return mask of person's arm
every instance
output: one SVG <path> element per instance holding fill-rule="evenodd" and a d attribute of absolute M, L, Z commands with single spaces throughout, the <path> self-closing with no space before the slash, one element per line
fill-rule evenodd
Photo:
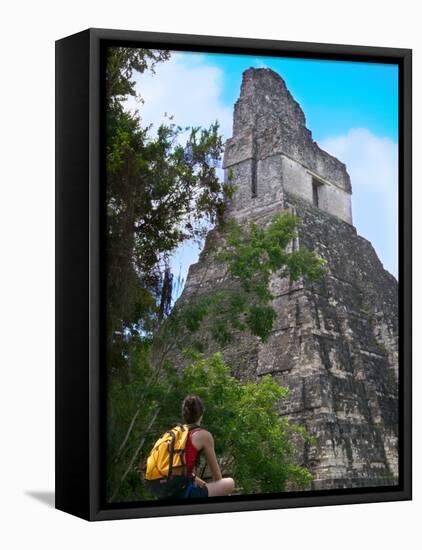
<path fill-rule="evenodd" d="M 194 481 L 196 482 L 194 483 L 200 487 L 202 487 L 206 485 L 206 482 L 199 477 L 200 476 L 195 475 Z"/>
<path fill-rule="evenodd" d="M 213 480 L 216 481 L 222 479 L 222 476 L 215 452 L 214 445 L 214 440 L 212 436 L 209 432 L 205 431 L 202 435 L 203 439 L 203 447 L 207 461 L 208 465 L 210 469 Z"/>

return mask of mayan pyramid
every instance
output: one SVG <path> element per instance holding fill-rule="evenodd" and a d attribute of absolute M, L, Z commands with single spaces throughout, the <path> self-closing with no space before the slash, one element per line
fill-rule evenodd
<path fill-rule="evenodd" d="M 274 276 L 270 284 L 277 316 L 270 339 L 265 344 L 244 333 L 239 334 L 222 352 L 237 377 L 251 380 L 270 372 L 281 385 L 291 388 L 290 397 L 281 404 L 280 414 L 305 427 L 317 442 L 301 446 L 299 462 L 310 468 L 314 476 L 313 489 L 326 489 L 397 484 L 398 473 L 398 282 L 384 268 L 370 242 L 358 234 L 353 225 L 351 203 L 352 186 L 345 165 L 319 147 L 306 127 L 304 113 L 287 88 L 282 78 L 272 70 L 251 68 L 244 72 L 240 96 L 234 107 L 233 136 L 226 142 L 224 168 L 237 190 L 227 206 L 227 215 L 245 223 L 252 221 L 265 226 L 276 213 L 289 209 L 303 220 L 293 247 L 306 246 L 327 260 L 327 274 L 316 283 L 292 282 Z M 209 233 L 198 263 L 191 265 L 181 302 L 213 290 L 221 278 L 221 267 L 213 256 L 213 243 L 218 242 L 218 229 Z"/>

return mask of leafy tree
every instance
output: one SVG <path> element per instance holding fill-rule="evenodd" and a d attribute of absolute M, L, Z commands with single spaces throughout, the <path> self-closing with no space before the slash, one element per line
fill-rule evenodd
<path fill-rule="evenodd" d="M 270 277 L 274 276 L 296 280 L 302 277 L 308 280 L 317 280 L 325 271 L 324 260 L 311 251 L 304 248 L 289 251 L 289 245 L 297 236 L 297 228 L 300 223 L 299 218 L 287 212 L 283 212 L 275 215 L 268 227 L 264 228 L 252 223 L 247 227 L 243 227 L 237 222 L 232 220 L 220 224 L 221 241 L 210 250 L 215 262 L 220 262 L 222 273 L 219 283 L 213 285 L 212 292 L 192 298 L 175 308 L 162 333 L 156 335 L 157 340 L 161 340 L 161 345 L 167 346 L 172 345 L 169 333 L 174 336 L 182 327 L 192 334 L 197 333 L 203 322 L 207 322 L 207 334 L 201 333 L 202 341 L 199 345 L 199 349 L 206 349 L 207 344 L 205 336 L 223 346 L 231 341 L 235 332 L 248 331 L 265 342 L 270 334 L 277 314 L 271 303 L 273 297 L 269 288 Z M 177 340 L 180 345 L 186 346 L 186 341 L 178 336 Z"/>
<path fill-rule="evenodd" d="M 292 442 L 292 432 L 299 433 L 307 441 L 311 441 L 305 432 L 289 424 L 287 420 L 278 416 L 277 407 L 281 400 L 288 396 L 289 390 L 281 386 L 269 375 L 264 376 L 258 383 L 250 382 L 242 383 L 231 375 L 229 367 L 225 364 L 220 353 L 216 353 L 207 358 L 201 355 L 184 370 L 178 386 L 179 399 L 188 394 L 198 394 L 204 401 L 206 409 L 203 426 L 214 434 L 217 456 L 221 457 L 221 468 L 227 475 L 231 475 L 235 478 L 237 490 L 245 494 L 260 492 L 279 492 L 285 490 L 287 481 L 299 488 L 307 488 L 312 478 L 308 470 L 295 462 L 298 453 Z M 178 412 L 176 407 L 174 414 Z"/>
<path fill-rule="evenodd" d="M 171 123 L 159 127 L 156 135 L 151 135 L 151 128 L 142 126 L 140 116 L 124 110 L 124 100 L 131 95 L 136 95 L 134 74 L 154 69 L 155 65 L 169 58 L 168 52 L 127 48 L 111 48 L 107 64 L 106 184 L 107 218 L 107 322 L 109 374 L 130 381 L 133 377 L 127 357 L 142 334 L 155 332 L 169 312 L 172 290 L 172 276 L 168 264 L 169 256 L 186 240 L 203 237 L 208 227 L 223 215 L 224 207 L 224 196 L 230 193 L 230 188 L 219 181 L 216 171 L 224 147 L 217 122 L 206 129 L 196 128 L 182 128 Z"/>
<path fill-rule="evenodd" d="M 129 96 L 138 97 L 139 101 L 143 99 L 136 93 L 134 77 L 134 73 L 141 74 L 147 70 L 154 73 L 156 64 L 170 59 L 170 52 L 167 50 L 156 50 L 140 48 L 120 47 L 109 47 L 107 54 L 106 83 L 106 91 L 107 111 L 123 109 L 122 104 Z"/>
<path fill-rule="evenodd" d="M 198 394 L 204 401 L 206 409 L 203 426 L 213 433 L 222 471 L 235 478 L 237 492 L 244 494 L 264 492 L 279 492 L 285 490 L 287 483 L 298 489 L 308 488 L 312 477 L 307 469 L 297 462 L 297 451 L 292 442 L 292 433 L 299 434 L 306 442 L 311 440 L 302 429 L 289 423 L 277 414 L 277 404 L 289 394 L 288 390 L 282 387 L 269 375 L 265 376 L 257 383 L 242 383 L 231 375 L 220 354 L 216 353 L 208 357 L 196 355 L 179 377 L 173 372 L 166 381 L 172 380 L 171 388 L 159 384 L 152 386 L 144 393 L 145 407 L 143 413 L 155 409 L 160 411 L 153 429 L 147 433 L 138 427 L 133 442 L 145 441 L 140 458 L 143 463 L 156 438 L 175 422 L 180 421 L 180 406 L 183 399 L 189 393 Z M 151 498 L 141 483 L 141 478 L 134 464 L 113 498 L 120 500 L 141 500 Z M 120 388 L 121 394 L 113 397 L 126 409 L 125 405 L 128 395 L 127 385 Z M 206 476 L 204 461 L 199 468 L 201 476 Z M 145 390 L 145 379 L 140 384 L 139 391 Z"/>
<path fill-rule="evenodd" d="M 125 394 L 124 403 L 125 418 L 119 427 L 128 426 L 114 449 L 113 477 L 110 482 L 113 487 L 112 496 L 123 495 L 131 484 L 141 491 L 134 467 L 140 458 L 144 457 L 153 441 L 152 434 L 157 437 L 165 425 L 174 421 L 176 408 L 186 393 L 195 392 L 207 397 L 207 410 L 216 411 L 209 418 L 210 425 L 215 427 L 218 447 L 225 454 L 232 452 L 227 468 L 242 479 L 242 490 L 257 491 L 266 478 L 266 487 L 281 487 L 297 473 L 296 482 L 309 479 L 305 472 L 291 462 L 293 448 L 285 435 L 293 430 L 282 420 L 278 419 L 274 410 L 274 401 L 286 396 L 286 389 L 266 380 L 267 385 L 253 384 L 245 385 L 245 393 L 230 394 L 231 388 L 238 387 L 223 366 L 219 355 L 212 355 L 211 363 L 199 362 L 193 370 L 188 367 L 181 370 L 182 353 L 194 353 L 196 334 L 202 337 L 202 349 L 209 349 L 210 340 L 219 345 L 230 340 L 236 330 L 247 331 L 264 342 L 270 333 L 276 313 L 271 304 L 272 296 L 268 289 L 269 278 L 274 273 L 283 277 L 316 279 L 324 272 L 323 262 L 317 255 L 305 250 L 287 251 L 288 243 L 295 238 L 298 219 L 287 212 L 275 216 L 267 228 L 261 228 L 252 223 L 245 231 L 237 223 L 221 226 L 223 241 L 212 253 L 227 269 L 220 286 L 204 297 L 193 296 L 174 309 L 159 331 L 148 343 L 148 354 L 142 355 L 143 367 L 137 374 L 138 391 L 132 383 L 129 395 Z M 219 404 L 227 399 L 225 406 L 234 411 L 234 402 L 246 409 L 236 409 L 233 415 L 240 415 L 232 426 L 242 426 L 246 433 L 253 428 L 250 424 L 255 416 L 255 405 L 259 408 L 258 424 L 266 441 L 264 447 L 278 456 L 263 470 L 266 474 L 255 471 L 252 463 L 247 467 L 248 460 L 263 462 L 256 457 L 263 451 L 239 432 L 235 437 L 233 429 L 225 425 L 226 413 Z M 215 373 L 220 373 L 218 391 L 212 392 L 210 388 L 217 378 Z M 262 427 L 273 425 L 269 433 Z M 131 406 L 133 412 L 132 417 L 127 416 Z M 249 444 L 252 455 L 245 449 Z M 267 472 L 273 468 L 272 478 Z M 249 408 L 250 416 L 244 412 Z M 239 462 L 241 456 L 248 457 Z"/>
<path fill-rule="evenodd" d="M 136 96 L 141 107 L 144 99 L 136 92 L 135 76 L 146 71 L 154 72 L 156 65 L 170 59 L 169 51 L 132 48 L 113 48 L 108 49 L 106 77 L 106 167 L 107 271 L 107 388 L 109 461 L 108 468 L 111 479 L 119 468 L 114 464 L 125 454 L 134 425 L 146 426 L 139 403 L 147 404 L 150 394 L 145 391 L 148 380 L 155 380 L 156 387 L 150 386 L 151 395 L 159 391 L 161 374 L 166 370 L 163 360 L 153 372 L 148 357 L 153 336 L 169 313 L 172 300 L 173 277 L 168 264 L 169 257 L 180 244 L 189 239 L 202 238 L 207 228 L 221 218 L 224 210 L 224 194 L 230 195 L 230 188 L 219 181 L 216 172 L 221 156 L 223 146 L 217 122 L 208 128 L 182 128 L 170 122 L 159 127 L 156 134 L 152 134 L 151 127 L 143 125 L 141 115 L 125 110 L 125 101 L 131 96 Z"/>
<path fill-rule="evenodd" d="M 298 220 L 286 214 L 275 217 L 269 227 L 263 228 L 253 224 L 246 228 L 224 221 L 225 198 L 233 193 L 234 188 L 219 181 L 216 170 L 224 150 L 217 122 L 208 128 L 182 128 L 171 121 L 160 126 L 155 134 L 143 124 L 141 114 L 125 111 L 124 102 L 130 96 L 136 96 L 134 76 L 147 70 L 154 72 L 156 64 L 167 61 L 170 52 L 144 49 L 110 48 L 107 62 L 106 93 L 107 114 L 106 133 L 107 273 L 107 367 L 108 494 L 115 500 L 138 500 L 145 497 L 135 465 L 145 457 L 155 439 L 179 414 L 180 401 L 188 391 L 201 394 L 207 402 L 207 426 L 216 434 L 217 450 L 223 456 L 224 466 L 240 483 L 240 490 L 247 492 L 281 490 L 289 480 L 302 486 L 310 479 L 306 471 L 293 464 L 294 447 L 288 441 L 291 428 L 276 416 L 275 403 L 287 393 L 268 377 L 258 384 L 243 384 L 232 378 L 220 355 L 197 357 L 191 365 L 181 372 L 179 359 L 183 351 L 192 351 L 205 332 L 217 346 L 227 343 L 236 331 L 247 331 L 263 341 L 269 336 L 275 316 L 268 285 L 270 277 L 276 274 L 293 278 L 319 276 L 323 268 L 320 260 L 310 251 L 288 251 L 288 244 L 294 237 Z M 223 281 L 208 295 L 179 305 L 171 311 L 173 280 L 168 259 L 181 243 L 191 239 L 201 239 L 213 224 L 217 225 L 224 244 L 214 252 L 216 261 L 225 266 Z M 254 430 L 252 413 L 258 411 L 257 424 L 263 435 Z M 221 418 L 227 419 L 227 432 L 221 430 Z M 251 440 L 243 436 L 252 429 Z M 202 341 L 204 351 L 210 342 Z M 140 107 L 144 100 L 138 96 Z"/>

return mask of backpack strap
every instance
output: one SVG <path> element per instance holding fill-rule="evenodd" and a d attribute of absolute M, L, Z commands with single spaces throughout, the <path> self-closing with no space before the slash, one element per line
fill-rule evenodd
<path fill-rule="evenodd" d="M 171 436 L 172 440 L 170 445 L 169 456 L 169 465 L 168 476 L 166 477 L 170 478 L 172 474 L 173 466 L 174 451 L 175 443 L 175 435 L 173 431 L 169 430 L 168 432 Z"/>
<path fill-rule="evenodd" d="M 188 427 L 188 431 L 190 432 L 198 428 L 201 428 L 201 426 L 196 424 L 191 424 L 187 425 Z"/>
<path fill-rule="evenodd" d="M 181 431 L 184 431 L 185 430 L 185 426 L 181 423 L 180 422 L 176 422 L 171 425 L 170 429 L 172 429 L 176 427 L 182 428 L 181 429 Z"/>

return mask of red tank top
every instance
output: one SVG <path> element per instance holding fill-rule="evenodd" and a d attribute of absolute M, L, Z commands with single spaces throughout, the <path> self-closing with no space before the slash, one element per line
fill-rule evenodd
<path fill-rule="evenodd" d="M 202 428 L 195 428 L 189 432 L 185 448 L 185 457 L 187 469 L 187 473 L 189 476 L 192 474 L 193 468 L 197 459 L 198 455 L 200 451 L 195 448 L 192 443 L 192 434 L 196 432 Z"/>

